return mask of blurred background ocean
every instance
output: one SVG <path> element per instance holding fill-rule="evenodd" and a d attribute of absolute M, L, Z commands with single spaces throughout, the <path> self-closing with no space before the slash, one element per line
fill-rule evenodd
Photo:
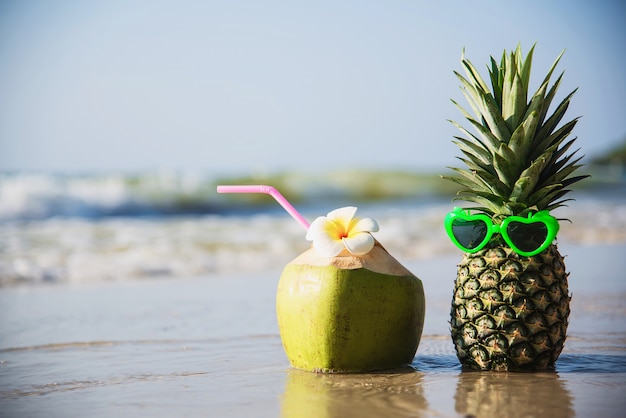
<path fill-rule="evenodd" d="M 626 36 L 626 6 L 620 1 L 525 2 L 524 7 L 494 7 L 490 1 L 467 2 L 285 1 L 117 1 L 105 2 L 65 0 L 19 2 L 9 0 L 0 3 L 0 285 L 135 279 L 149 277 L 184 277 L 235 271 L 277 270 L 309 246 L 300 227 L 267 195 L 223 196 L 215 193 L 216 184 L 263 183 L 275 186 L 310 220 L 342 205 L 357 205 L 361 216 L 375 217 L 382 227 L 376 237 L 402 262 L 455 252 L 441 225 L 456 189 L 439 177 L 457 164 L 458 151 L 451 141 L 457 131 L 446 119 L 462 120 L 449 99 L 462 97 L 453 70 L 459 70 L 462 49 L 477 67 L 520 42 L 525 52 L 536 42 L 534 66 L 541 75 L 563 49 L 567 50 L 557 70 L 565 71 L 560 98 L 578 87 L 567 116 L 582 116 L 574 132 L 592 178 L 571 194 L 577 200 L 554 215 L 573 221 L 563 222 L 560 240 L 583 245 L 626 241 L 626 196 L 623 149 L 626 84 L 621 82 L 626 56 L 620 53 Z"/>
<path fill-rule="evenodd" d="M 357 215 L 376 218 L 382 229 L 374 235 L 397 258 L 404 262 L 434 257 L 458 251 L 446 238 L 441 219 L 453 206 L 454 187 L 437 176 L 399 172 L 344 171 L 317 176 L 289 173 L 261 178 L 219 178 L 186 174 L 89 175 L 5 174 L 0 179 L 0 284 L 109 281 L 130 280 L 149 277 L 189 277 L 218 273 L 276 271 L 309 246 L 301 227 L 268 195 L 218 195 L 215 190 L 217 183 L 232 184 L 268 183 L 278 188 L 309 221 L 338 207 L 352 205 L 360 207 Z M 582 245 L 626 242 L 626 179 L 623 174 L 603 178 L 599 168 L 592 183 L 571 193 L 576 201 L 556 211 L 557 217 L 570 219 L 573 223 L 563 221 L 559 239 Z"/>

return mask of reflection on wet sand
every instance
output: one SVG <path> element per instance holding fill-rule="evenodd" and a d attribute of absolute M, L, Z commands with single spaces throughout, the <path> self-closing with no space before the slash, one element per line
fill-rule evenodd
<path fill-rule="evenodd" d="M 423 373 L 408 368 L 392 373 L 346 374 L 319 374 L 293 369 L 288 370 L 285 391 L 281 401 L 282 417 L 308 417 L 323 418 L 355 416 L 362 417 L 402 416 L 419 417 L 426 414 L 427 402 L 423 392 Z"/>
<path fill-rule="evenodd" d="M 557 373 L 553 372 L 530 373 L 461 372 L 458 378 L 457 389 L 454 397 L 456 411 L 466 417 L 545 417 L 574 417 L 574 413 L 572 397 Z"/>

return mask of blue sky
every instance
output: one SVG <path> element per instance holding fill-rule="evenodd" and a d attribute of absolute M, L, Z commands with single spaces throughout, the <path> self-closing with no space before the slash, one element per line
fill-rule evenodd
<path fill-rule="evenodd" d="M 626 7 L 622 1 L 437 1 L 190 1 L 113 1 L 3 0 L 0 6 L 0 170 L 28 170 L 74 172 L 104 171 L 183 170 L 242 174 L 288 170 L 318 171 L 357 167 L 444 171 L 458 153 L 451 141 L 456 132 L 446 119 L 462 120 L 449 98 L 464 101 L 452 70 L 460 70 L 461 49 L 477 67 L 484 69 L 490 55 L 497 56 L 521 42 L 525 52 L 536 41 L 534 87 L 563 48 L 567 50 L 558 68 L 565 71 L 560 98 L 578 86 L 568 116 L 582 116 L 575 132 L 583 154 L 594 156 L 626 136 L 626 89 L 625 74 Z"/>

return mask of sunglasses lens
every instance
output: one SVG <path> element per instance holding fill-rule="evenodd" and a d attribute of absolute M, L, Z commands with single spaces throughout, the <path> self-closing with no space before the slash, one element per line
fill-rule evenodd
<path fill-rule="evenodd" d="M 469 220 L 455 219 L 452 223 L 452 231 L 457 241 L 464 247 L 470 251 L 480 245 L 485 238 L 487 233 L 487 226 L 485 222 L 480 220 Z"/>
<path fill-rule="evenodd" d="M 540 222 L 529 223 L 515 222 L 514 221 L 509 223 L 507 229 L 507 233 L 512 243 L 514 243 L 521 251 L 530 252 L 537 250 L 546 240 L 548 233 L 548 228 L 544 223 Z"/>

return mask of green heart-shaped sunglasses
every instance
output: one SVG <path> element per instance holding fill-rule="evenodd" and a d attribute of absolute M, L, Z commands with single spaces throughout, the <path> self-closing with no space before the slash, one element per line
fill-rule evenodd
<path fill-rule="evenodd" d="M 555 239 L 559 229 L 558 219 L 550 215 L 548 211 L 541 211 L 529 214 L 528 217 L 510 216 L 504 219 L 501 224 L 494 224 L 489 216 L 482 214 L 470 214 L 469 210 L 465 210 L 457 207 L 447 214 L 444 222 L 447 233 L 454 244 L 464 252 L 475 253 L 485 247 L 495 233 L 500 233 L 505 242 L 517 253 L 523 256 L 533 256 L 545 250 Z"/>

